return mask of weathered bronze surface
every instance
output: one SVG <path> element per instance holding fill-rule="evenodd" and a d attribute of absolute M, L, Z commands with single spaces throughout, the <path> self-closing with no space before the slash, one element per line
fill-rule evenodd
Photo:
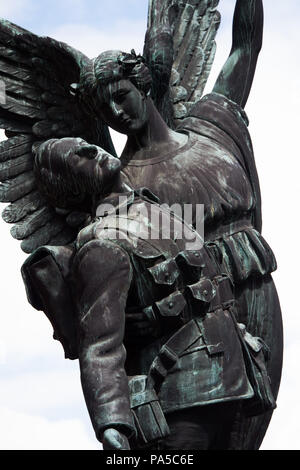
<path fill-rule="evenodd" d="M 36 309 L 44 311 L 53 325 L 55 336 L 62 344 L 67 358 L 79 359 L 84 396 L 96 435 L 106 449 L 259 449 L 269 423 L 279 388 L 282 363 L 282 328 L 280 306 L 271 274 L 276 268 L 275 256 L 261 234 L 261 205 L 259 183 L 244 109 L 249 95 L 262 42 L 263 10 L 262 0 L 236 1 L 232 49 L 211 94 L 202 96 L 214 57 L 216 34 L 220 20 L 216 0 L 202 1 L 153 0 L 149 2 L 149 15 L 143 55 L 107 50 L 93 61 L 67 45 L 48 38 L 39 37 L 5 20 L 0 20 L 0 47 L 1 77 L 6 87 L 6 102 L 0 104 L 0 123 L 9 139 L 0 143 L 0 201 L 11 203 L 3 212 L 4 221 L 13 224 L 11 232 L 30 256 L 22 268 L 29 301 Z M 160 207 L 162 203 L 191 207 L 193 229 L 171 212 Z M 117 159 L 107 126 L 128 136 L 123 154 Z M 196 232 L 198 204 L 204 204 L 205 240 Z M 165 238 L 160 221 L 163 213 L 168 215 L 173 229 Z M 152 236 L 146 240 L 141 234 L 150 230 Z M 190 239 L 197 243 L 188 249 Z"/>

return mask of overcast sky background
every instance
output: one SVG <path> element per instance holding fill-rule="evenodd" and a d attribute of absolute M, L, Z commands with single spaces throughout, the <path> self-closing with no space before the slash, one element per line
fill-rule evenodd
<path fill-rule="evenodd" d="M 282 307 L 285 331 L 285 350 L 282 383 L 276 410 L 261 449 L 291 450 L 300 449 L 300 415 L 299 340 L 300 314 L 298 295 L 300 291 L 298 269 L 300 260 L 298 244 L 299 224 L 298 207 L 299 199 L 299 122 L 300 96 L 299 92 L 300 0 L 265 0 L 265 22 L 264 45 L 260 57 L 253 87 L 246 109 L 248 115 L 261 185 L 263 205 L 263 235 L 274 250 L 278 264 L 278 270 L 274 275 Z M 19 269 L 26 258 L 9 232 L 10 226 L 0 221 L 0 449 L 100 449 L 94 436 L 82 395 L 77 362 L 65 361 L 60 344 L 52 339 L 52 329 L 46 318 L 28 305 Z M 46 35 L 66 42 L 92 57 L 107 49 L 135 50 L 142 53 L 147 13 L 147 0 L 42 0 L 38 2 L 31 0 L 0 0 L 0 15 L 39 35 Z M 206 91 L 209 92 L 230 50 L 232 17 L 235 0 L 220 0 L 219 10 L 222 14 L 222 24 L 217 38 L 218 50 Z M 116 147 L 121 150 L 124 138 L 116 138 Z"/>

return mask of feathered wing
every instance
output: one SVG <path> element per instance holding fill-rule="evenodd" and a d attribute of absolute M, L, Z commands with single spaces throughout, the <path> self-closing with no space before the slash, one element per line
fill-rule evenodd
<path fill-rule="evenodd" d="M 152 92 L 153 98 L 164 119 L 175 129 L 182 119 L 187 116 L 191 106 L 201 98 L 213 63 L 216 47 L 215 38 L 220 22 L 220 15 L 216 8 L 220 0 L 149 0 L 148 25 L 145 39 L 144 54 L 146 61 L 150 67 L 153 78 L 153 88 Z"/>
<path fill-rule="evenodd" d="M 5 221 L 14 225 L 11 230 L 12 236 L 22 241 L 21 247 L 27 254 L 42 245 L 61 245 L 69 243 L 76 238 L 78 227 L 71 226 L 66 215 L 60 214 L 46 202 L 38 190 L 33 170 L 34 157 L 32 151 L 33 145 L 50 138 L 73 137 L 80 137 L 92 144 L 99 145 L 111 154 L 115 154 L 107 126 L 96 117 L 80 99 L 70 86 L 79 82 L 81 68 L 90 61 L 86 56 L 65 44 L 50 38 L 37 36 L 5 20 L 0 19 L 0 128 L 4 128 L 8 139 L 0 143 L 0 202 L 11 203 L 5 209 L 2 216 Z"/>

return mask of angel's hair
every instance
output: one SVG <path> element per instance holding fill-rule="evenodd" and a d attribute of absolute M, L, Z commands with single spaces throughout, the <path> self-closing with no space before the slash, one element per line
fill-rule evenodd
<path fill-rule="evenodd" d="M 88 93 L 89 95 L 93 95 L 99 86 L 108 84 L 113 81 L 117 81 L 123 79 L 129 79 L 136 87 L 147 95 L 151 89 L 152 79 L 149 68 L 145 65 L 143 57 L 136 54 L 133 49 L 130 54 L 117 50 L 109 50 L 111 51 L 106 51 L 101 54 L 82 69 L 80 81 L 80 88 L 83 93 Z"/>

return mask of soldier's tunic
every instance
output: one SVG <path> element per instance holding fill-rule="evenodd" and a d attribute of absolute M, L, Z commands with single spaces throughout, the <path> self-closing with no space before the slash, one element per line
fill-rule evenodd
<path fill-rule="evenodd" d="M 104 408 L 103 415 L 109 417 L 108 406 L 122 410 L 122 406 L 116 406 L 117 400 L 107 399 L 101 389 L 100 371 L 102 378 L 105 373 L 105 388 L 110 397 L 118 387 L 117 378 L 121 377 L 125 352 L 122 348 L 122 337 L 127 315 L 143 313 L 153 320 L 153 331 L 144 337 L 125 335 L 124 340 L 127 356 L 125 368 L 128 376 L 149 373 L 150 366 L 162 347 L 173 333 L 192 318 L 196 318 L 197 322 L 186 335 L 190 335 L 181 354 L 171 367 L 163 381 L 159 394 L 162 407 L 165 413 L 185 408 L 247 398 L 254 394 L 247 377 L 240 346 L 231 315 L 225 308 L 225 301 L 234 301 L 229 278 L 222 273 L 207 247 L 200 248 L 201 240 L 194 231 L 194 236 L 199 238 L 198 249 L 190 250 L 185 247 L 190 245 L 187 231 L 192 232 L 186 225 L 183 239 L 176 239 L 182 222 L 171 217 L 171 233 L 169 239 L 163 239 L 162 229 L 155 214 L 161 212 L 158 205 L 138 198 L 129 206 L 128 217 L 112 214 L 81 231 L 77 241 L 78 252 L 74 260 L 74 281 L 78 292 L 81 330 L 88 330 L 96 339 L 92 345 L 90 335 L 85 346 L 86 368 L 81 358 L 81 371 L 85 374 L 86 388 L 91 391 L 91 367 L 95 373 L 94 391 Z M 220 288 L 225 289 L 225 284 L 229 290 L 229 298 L 220 296 Z M 107 363 L 102 354 L 106 348 L 110 351 Z M 146 233 L 152 234 L 152 240 L 140 235 Z M 95 364 L 90 363 L 92 350 Z M 98 411 L 91 414 L 100 419 Z M 118 339 L 119 343 L 112 341 L 109 337 Z M 108 372 L 102 364 L 109 366 Z"/>
<path fill-rule="evenodd" d="M 79 357 L 84 395 L 96 434 L 99 439 L 106 428 L 115 427 L 131 437 L 136 431 L 130 406 L 128 376 L 147 375 L 156 391 L 163 411 L 166 415 L 190 408 L 229 402 L 253 403 L 254 391 L 244 359 L 245 353 L 234 314 L 234 297 L 231 278 L 222 271 L 216 255 L 216 244 L 202 245 L 202 239 L 195 231 L 168 211 L 170 232 L 166 238 L 160 216 L 165 213 L 147 191 L 128 193 L 120 206 L 117 198 L 103 201 L 105 216 L 83 229 L 78 236 L 75 249 L 70 247 L 44 247 L 36 251 L 23 266 L 23 274 L 30 302 L 37 308 L 45 311 L 54 327 L 56 336 L 64 345 L 67 358 Z M 142 315 L 150 321 L 151 329 L 141 336 L 134 330 L 126 329 L 127 318 Z M 63 308 L 70 311 L 63 322 Z M 62 286 L 66 280 L 68 285 L 65 293 Z M 72 311 L 76 313 L 72 327 Z M 59 272 L 62 276 L 62 285 L 59 281 Z M 71 302 L 67 308 L 67 296 Z"/>

